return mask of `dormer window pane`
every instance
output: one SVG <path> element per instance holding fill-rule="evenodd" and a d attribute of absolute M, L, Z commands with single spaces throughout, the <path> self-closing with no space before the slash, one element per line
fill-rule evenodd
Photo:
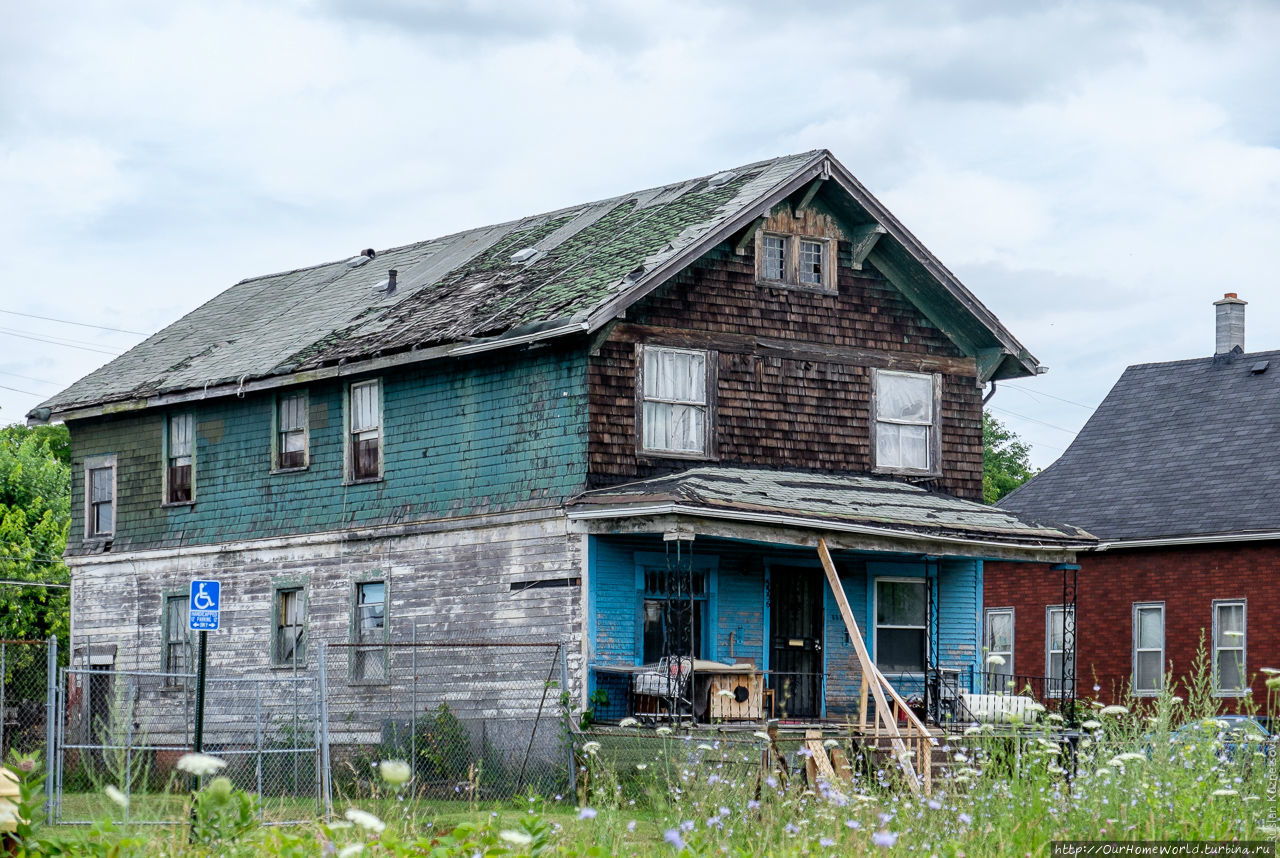
<path fill-rule="evenodd" d="M 785 279 L 786 269 L 786 247 L 787 239 L 781 236 L 765 235 L 763 239 L 763 262 L 762 275 L 764 279 L 781 281 Z"/>
<path fill-rule="evenodd" d="M 824 254 L 825 246 L 822 242 L 818 242 L 801 240 L 799 256 L 799 280 L 803 284 L 820 286 L 824 285 Z"/>

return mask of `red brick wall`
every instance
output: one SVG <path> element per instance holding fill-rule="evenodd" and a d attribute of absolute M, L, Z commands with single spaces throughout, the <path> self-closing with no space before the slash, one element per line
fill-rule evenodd
<path fill-rule="evenodd" d="M 1178 678 L 1188 674 L 1203 630 L 1207 648 L 1211 645 L 1213 600 L 1246 598 L 1246 669 L 1253 682 L 1253 694 L 1258 707 L 1266 707 L 1265 676 L 1259 673 L 1260 667 L 1280 667 L 1280 543 L 1249 544 L 1113 551 L 1081 556 L 1077 600 L 1078 689 L 1082 697 L 1092 696 L 1095 683 L 1101 687 L 1100 696 L 1106 702 L 1119 702 L 1132 677 L 1132 607 L 1134 602 L 1165 602 L 1165 660 Z M 1044 675 L 1045 606 L 1062 602 L 1062 575 L 1046 565 L 989 562 L 984 565 L 984 608 L 1015 607 L 1015 670 L 1020 674 Z M 1235 709 L 1235 700 L 1227 699 L 1225 709 Z"/>
<path fill-rule="evenodd" d="M 892 355 L 912 354 L 952 358 L 963 357 L 954 345 L 869 265 L 860 272 L 843 263 L 838 270 L 838 296 L 756 285 L 753 254 L 738 256 L 724 245 L 627 312 L 628 323 L 692 331 L 775 338 L 847 348 L 872 349 Z M 721 349 L 717 371 L 717 451 L 719 464 L 858 471 L 870 471 L 869 423 L 870 367 L 777 357 L 764 353 L 735 353 Z M 637 458 L 635 450 L 635 344 L 615 335 L 603 343 L 591 364 L 590 479 L 597 486 L 695 466 L 697 462 Z M 970 374 L 943 374 L 942 419 L 942 474 L 936 487 L 965 498 L 981 498 L 981 391 Z M 846 258 L 850 248 L 842 241 L 839 253 Z"/>

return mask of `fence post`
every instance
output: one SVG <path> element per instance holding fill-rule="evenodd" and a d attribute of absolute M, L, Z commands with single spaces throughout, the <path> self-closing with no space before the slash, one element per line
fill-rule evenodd
<path fill-rule="evenodd" d="M 54 635 L 48 639 L 46 659 L 47 680 L 46 697 L 46 727 L 45 731 L 46 767 L 45 793 L 46 823 L 52 825 L 54 809 L 53 794 L 56 748 L 57 699 L 58 685 L 57 654 L 57 640 Z"/>
<path fill-rule="evenodd" d="M 412 776 L 416 776 L 418 772 L 416 750 L 416 732 L 417 704 L 416 691 L 417 669 L 417 622 L 415 618 L 411 627 L 411 640 L 412 644 L 411 651 L 411 706 L 409 731 L 410 729 L 410 770 Z M 415 792 L 417 788 L 415 784 Z"/>
<path fill-rule="evenodd" d="M 327 647 L 322 644 L 317 647 L 318 690 L 320 711 L 318 731 L 320 758 L 321 789 L 324 813 L 331 816 L 333 812 L 330 757 L 329 736 L 329 724 L 327 682 Z"/>
<path fill-rule="evenodd" d="M 570 707 L 562 705 L 563 717 L 562 731 L 565 737 L 567 752 L 569 781 L 567 794 L 576 792 L 576 771 L 575 756 L 570 723 Z M 567 640 L 559 644 L 561 667 L 561 694 L 557 701 L 558 705 L 570 693 L 568 662 L 567 656 L 568 650 Z"/>

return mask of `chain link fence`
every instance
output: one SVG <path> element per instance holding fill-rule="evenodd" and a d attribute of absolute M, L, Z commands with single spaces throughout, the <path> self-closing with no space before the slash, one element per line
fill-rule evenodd
<path fill-rule="evenodd" d="M 58 719 L 53 771 L 52 818 L 61 825 L 87 823 L 103 817 L 134 823 L 169 823 L 182 817 L 191 780 L 175 767 L 179 758 L 192 750 L 195 719 L 195 678 L 194 674 L 67 668 L 53 692 Z M 224 773 L 235 785 L 260 797 L 262 819 L 273 823 L 310 820 L 323 810 L 320 768 L 320 700 L 314 675 L 285 675 L 256 678 L 209 677 L 206 682 L 204 750 L 228 763 Z M 116 787 L 128 800 L 118 806 L 104 794 L 107 786 Z"/>
<path fill-rule="evenodd" d="M 415 641 L 377 645 L 331 643 L 326 647 L 327 727 L 333 792 L 343 798 L 366 794 L 377 779 L 376 763 L 394 758 L 409 761 L 414 776 L 408 788 L 419 798 L 505 799 L 530 790 L 543 795 L 569 794 L 572 782 L 573 753 L 566 731 L 562 695 L 568 686 L 567 652 L 563 644 L 501 641 Z"/>
<path fill-rule="evenodd" d="M 49 667 L 49 655 L 57 651 L 46 641 L 20 640 L 0 640 L 0 759 L 7 761 L 13 751 L 24 754 L 39 752 L 43 754 L 47 744 Z"/>

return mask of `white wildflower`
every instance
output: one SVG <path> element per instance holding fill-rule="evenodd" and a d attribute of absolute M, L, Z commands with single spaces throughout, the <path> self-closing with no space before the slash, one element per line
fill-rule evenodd
<path fill-rule="evenodd" d="M 1123 705 L 1115 704 L 1102 707 L 1100 714 L 1107 716 L 1121 716 L 1129 714 L 1129 709 Z"/>
<path fill-rule="evenodd" d="M 1110 775 L 1113 773 L 1112 770 L 1104 767 L 1101 767 L 1096 770 L 1095 774 L 1100 777 L 1106 775 Z"/>
<path fill-rule="evenodd" d="M 1090 730 L 1094 730 L 1098 729 L 1102 726 L 1101 723 L 1094 719 L 1090 719 L 1083 722 L 1081 726 L 1085 729 Z"/>
<path fill-rule="evenodd" d="M 353 858 L 363 852 L 364 848 L 364 843 L 355 842 L 344 847 L 338 852 L 338 858 Z"/>
<path fill-rule="evenodd" d="M 1262 673 L 1270 675 L 1280 675 L 1280 669 L 1275 668 L 1271 667 L 1263 667 L 1259 669 Z"/>
<path fill-rule="evenodd" d="M 712 746 L 708 744 L 703 743 L 699 743 L 696 747 L 697 750 L 705 752 L 709 752 L 714 750 Z"/>
<path fill-rule="evenodd" d="M 508 829 L 501 831 L 499 835 L 501 839 L 509 843 L 519 846 L 525 846 L 531 844 L 533 840 L 531 835 L 522 831 Z"/>
<path fill-rule="evenodd" d="M 213 774 L 226 766 L 226 762 L 210 755 L 193 753 L 188 753 L 178 759 L 176 766 L 179 770 L 198 776 L 204 776 Z"/>
<path fill-rule="evenodd" d="M 107 797 L 122 808 L 127 808 L 129 804 L 129 798 L 119 789 L 113 785 L 108 785 L 103 789 Z"/>
<path fill-rule="evenodd" d="M 1044 712 L 1046 708 L 1043 704 L 1034 701 L 1027 704 L 1025 708 L 1029 711 L 1034 712 Z"/>
<path fill-rule="evenodd" d="M 1000 666 L 1005 664 L 1006 662 L 1005 658 L 997 654 L 992 654 L 987 657 L 987 664 Z"/>
<path fill-rule="evenodd" d="M 668 735 L 674 732 L 670 727 L 664 725 L 656 728 L 655 732 L 659 735 Z"/>
<path fill-rule="evenodd" d="M 839 742 L 834 739 L 828 739 L 823 742 L 823 746 L 829 749 L 834 748 L 839 746 Z"/>
<path fill-rule="evenodd" d="M 969 736 L 976 735 L 982 732 L 981 727 L 977 725 L 971 725 L 973 726 L 966 727 L 964 731 L 963 730 L 964 735 Z"/>
<path fill-rule="evenodd" d="M 646 770 L 648 767 L 648 763 L 637 763 L 635 767 L 637 770 L 642 771 Z"/>
<path fill-rule="evenodd" d="M 377 832 L 382 832 L 385 828 L 385 823 L 374 815 L 365 811 L 355 808 L 349 808 L 344 815 L 349 821 L 362 828 Z"/>
<path fill-rule="evenodd" d="M 1055 713 L 1050 713 L 1045 717 L 1048 721 L 1056 723 L 1065 723 L 1065 718 L 1061 714 L 1054 712 Z"/>
<path fill-rule="evenodd" d="M 410 766 L 407 762 L 399 760 L 391 760 L 380 763 L 379 771 L 383 780 L 390 785 L 397 787 L 407 782 L 411 776 Z"/>
<path fill-rule="evenodd" d="M 1217 796 L 1233 796 L 1239 794 L 1235 789 L 1227 788 L 1221 788 L 1213 791 L 1212 795 Z"/>
<path fill-rule="evenodd" d="M 582 749 L 586 754 L 594 756 L 601 750 L 601 744 L 596 741 L 589 741 L 583 744 Z"/>
<path fill-rule="evenodd" d="M 619 722 L 618 727 L 627 728 L 637 727 L 639 724 L 638 720 L 632 717 L 626 717 Z"/>
<path fill-rule="evenodd" d="M 768 732 L 762 731 L 754 731 L 752 735 L 763 740 L 767 741 L 771 741 L 772 738 Z"/>

